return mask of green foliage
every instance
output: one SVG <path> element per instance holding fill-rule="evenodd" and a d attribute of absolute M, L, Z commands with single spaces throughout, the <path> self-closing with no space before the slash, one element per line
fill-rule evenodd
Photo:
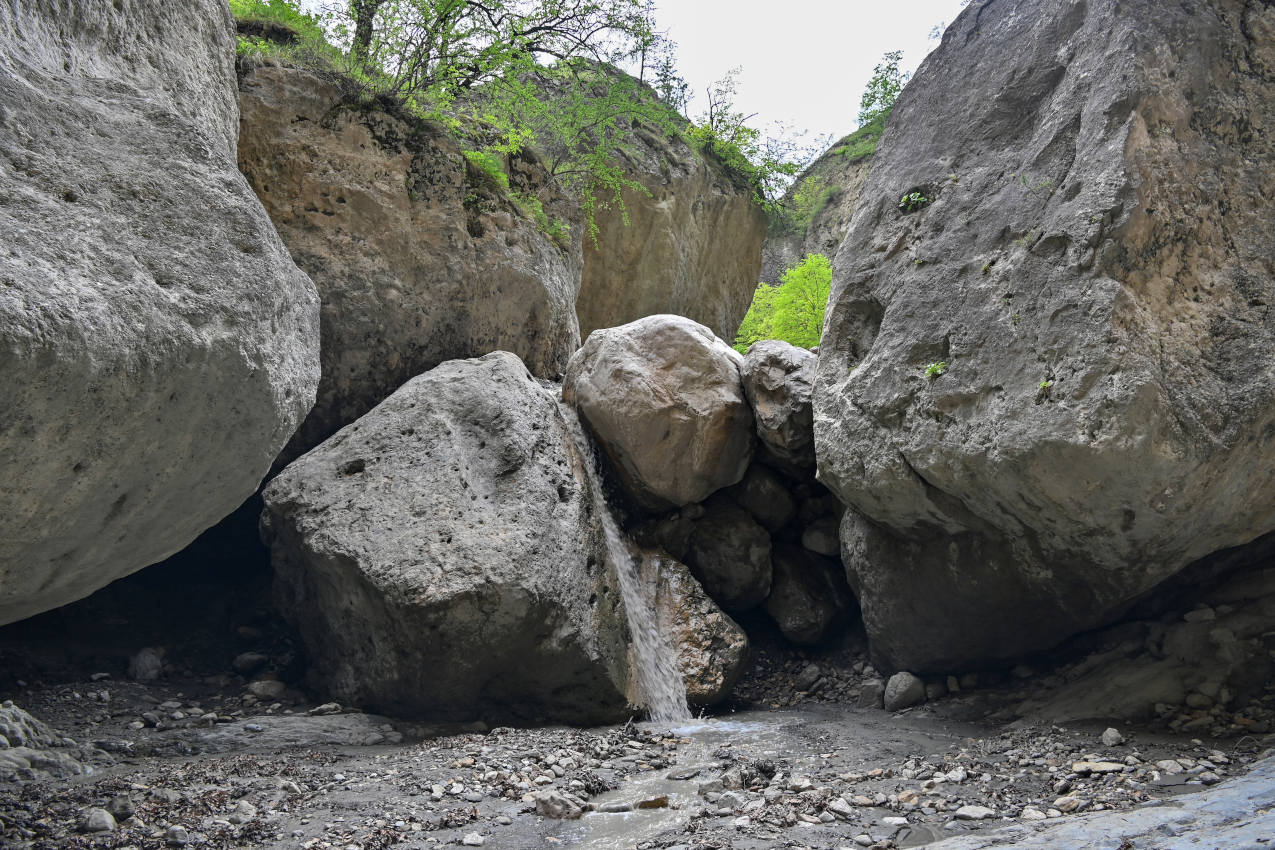
<path fill-rule="evenodd" d="M 900 72 L 899 67 L 903 51 L 892 51 L 884 54 L 882 61 L 877 64 L 861 98 L 858 120 L 861 127 L 877 121 L 883 125 L 899 94 L 907 82 L 908 76 Z"/>
<path fill-rule="evenodd" d="M 1048 379 L 1040 382 L 1038 386 L 1038 390 L 1049 390 L 1054 384 L 1053 380 L 1048 380 Z"/>
<path fill-rule="evenodd" d="M 857 130 L 848 136 L 834 149 L 834 153 L 846 157 L 852 162 L 871 157 L 875 152 L 876 147 L 884 131 L 885 116 L 879 116 L 864 124 Z"/>
<path fill-rule="evenodd" d="M 948 369 L 949 365 L 946 361 L 939 361 L 928 365 L 925 370 L 924 374 L 927 379 L 932 380 L 946 373 Z"/>
<path fill-rule="evenodd" d="M 906 213 L 920 209 L 931 202 L 931 199 L 918 192 L 914 191 L 903 195 L 898 206 L 902 210 Z"/>
<path fill-rule="evenodd" d="M 466 159 L 474 168 L 477 172 L 483 176 L 492 188 L 509 189 L 509 179 L 504 169 L 502 158 L 492 151 L 484 150 L 466 150 L 462 152 Z"/>
<path fill-rule="evenodd" d="M 752 344 L 762 339 L 779 339 L 804 348 L 811 348 L 819 344 L 831 286 L 832 266 L 827 257 L 820 254 L 811 254 L 783 275 L 781 286 L 760 283 L 748 312 L 738 331 L 735 343 L 735 349 L 745 354 Z"/>
<path fill-rule="evenodd" d="M 323 26 L 318 17 L 302 11 L 297 0 L 230 0 L 230 8 L 235 18 L 238 31 L 236 49 L 239 56 L 269 57 L 292 64 L 329 69 L 337 66 L 342 54 L 328 42 Z"/>
<path fill-rule="evenodd" d="M 542 232 L 552 240 L 560 249 L 567 250 L 571 245 L 570 225 L 566 221 L 550 217 L 545 210 L 542 202 L 533 195 L 523 192 L 516 191 L 510 194 L 513 200 L 527 217 L 533 220 Z"/>
<path fill-rule="evenodd" d="M 834 189 L 823 177 L 814 174 L 799 182 L 792 193 L 792 204 L 790 212 L 790 223 L 796 231 L 804 233 L 808 229 L 816 216 L 826 207 L 832 196 Z"/>

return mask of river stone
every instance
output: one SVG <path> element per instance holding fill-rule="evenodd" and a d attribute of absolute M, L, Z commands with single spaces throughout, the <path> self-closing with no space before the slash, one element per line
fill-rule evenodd
<path fill-rule="evenodd" d="M 796 514 L 797 507 L 783 479 L 768 467 L 755 462 L 750 466 L 741 482 L 723 492 L 746 510 L 764 527 L 773 534 L 789 523 Z"/>
<path fill-rule="evenodd" d="M 251 495 L 313 401 L 318 375 L 317 297 L 309 279 L 294 265 L 236 166 L 235 36 L 225 2 L 9 0 L 0 6 L 0 227 L 0 481 L 0 625 L 66 604 L 177 551 Z"/>
<path fill-rule="evenodd" d="M 690 538 L 689 562 L 692 572 L 712 598 L 728 612 L 742 612 L 752 609 L 765 600 L 771 589 L 772 576 L 770 535 L 748 513 L 727 499 L 720 497 L 708 502 L 706 515 L 696 522 Z"/>
<path fill-rule="evenodd" d="M 863 188 L 849 235 L 838 253 L 816 380 L 815 427 L 821 480 L 867 521 L 848 519 L 842 526 L 847 569 L 859 596 L 875 659 L 888 666 L 942 672 L 1020 656 L 1119 617 L 1134 599 L 1203 555 L 1252 540 L 1275 527 L 1275 500 L 1259 497 L 1275 487 L 1275 372 L 1265 366 L 1275 342 L 1271 198 L 1275 193 L 1275 136 L 1251 128 L 1275 126 L 1273 7 L 1216 0 L 1170 5 L 1144 0 L 1014 0 L 967 7 L 900 96 Z M 914 191 L 927 201 L 900 205 Z"/>
<path fill-rule="evenodd" d="M 808 470 L 815 466 L 815 457 L 812 412 L 812 393 L 817 357 L 811 352 L 780 340 L 762 340 L 751 346 L 741 368 L 742 383 L 755 417 L 758 437 L 773 456 L 786 468 L 794 470 Z"/>
<path fill-rule="evenodd" d="M 618 327 L 594 331 L 569 363 L 562 397 L 577 410 L 599 442 L 628 493 L 643 507 L 658 510 L 701 501 L 717 490 L 736 483 L 743 477 L 752 455 L 754 443 L 752 415 L 740 384 L 739 355 L 702 325 L 678 316 L 656 315 Z"/>
<path fill-rule="evenodd" d="M 818 645 L 834 635 L 847 623 L 853 609 L 853 599 L 845 582 L 843 569 L 840 564 L 814 554 L 802 548 L 783 543 L 774 545 L 772 554 L 773 578 L 770 593 L 765 603 L 765 609 L 788 640 L 801 645 Z"/>
<path fill-rule="evenodd" d="M 601 723 L 625 717 L 627 678 L 624 613 L 580 455 L 552 392 L 539 386 L 514 354 L 497 352 L 478 359 L 447 362 L 407 383 L 366 415 L 287 467 L 264 491 L 263 535 L 271 547 L 280 610 L 297 628 L 309 654 L 313 684 L 327 698 L 392 714 L 441 720 Z"/>
<path fill-rule="evenodd" d="M 886 684 L 884 696 L 884 706 L 887 711 L 895 711 L 910 707 L 924 702 L 926 698 L 925 684 L 920 678 L 909 672 L 898 672 L 891 676 Z"/>
<path fill-rule="evenodd" d="M 714 603 L 685 565 L 661 553 L 647 552 L 643 560 L 645 578 L 650 582 L 654 571 L 656 609 L 662 631 L 676 647 L 679 668 L 686 687 L 687 700 L 693 706 L 710 706 L 726 699 L 745 668 L 749 657 L 749 642 L 743 629 Z"/>
<path fill-rule="evenodd" d="M 314 280 L 321 297 L 322 371 L 317 403 L 289 447 L 288 458 L 298 456 L 373 407 L 410 378 L 448 360 L 507 350 L 520 356 L 535 376 L 559 378 L 581 341 L 574 309 L 580 274 L 580 238 L 559 246 L 481 171 L 469 166 L 453 133 L 439 125 L 352 101 L 349 92 L 332 79 L 295 68 L 264 67 L 251 70 L 240 81 L 242 111 L 239 163 L 298 263 Z M 527 156 L 518 157 L 512 185 L 540 196 L 555 217 L 566 203 L 559 193 L 528 181 L 548 184 L 548 174 Z"/>

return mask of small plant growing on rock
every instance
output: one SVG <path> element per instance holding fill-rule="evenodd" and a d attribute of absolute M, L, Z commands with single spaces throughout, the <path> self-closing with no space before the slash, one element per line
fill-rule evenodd
<path fill-rule="evenodd" d="M 909 193 L 905 193 L 902 197 L 898 207 L 906 213 L 912 212 L 920 209 L 931 202 L 931 199 L 919 192 L 915 191 Z"/>
<path fill-rule="evenodd" d="M 1040 382 L 1037 389 L 1044 390 L 1049 390 L 1053 386 L 1054 382 L 1047 379 Z"/>
<path fill-rule="evenodd" d="M 939 361 L 928 365 L 925 370 L 925 378 L 932 380 L 946 373 L 949 365 L 946 361 Z"/>
<path fill-rule="evenodd" d="M 509 179 L 504 170 L 501 158 L 491 151 L 466 150 L 462 152 L 466 159 L 476 172 L 482 175 L 493 188 L 509 189 Z"/>

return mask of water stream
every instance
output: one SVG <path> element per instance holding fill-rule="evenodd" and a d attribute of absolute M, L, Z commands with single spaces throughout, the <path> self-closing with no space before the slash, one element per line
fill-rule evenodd
<path fill-rule="evenodd" d="M 609 560 L 618 580 L 631 636 L 633 667 L 642 705 L 646 708 L 650 720 L 662 724 L 679 724 L 691 721 L 684 683 L 678 668 L 676 650 L 668 635 L 660 627 L 655 605 L 654 589 L 641 580 L 631 544 L 618 525 L 604 494 L 598 463 L 593 447 L 574 410 L 568 405 L 560 403 L 568 429 L 582 456 L 591 492 L 600 514 Z"/>

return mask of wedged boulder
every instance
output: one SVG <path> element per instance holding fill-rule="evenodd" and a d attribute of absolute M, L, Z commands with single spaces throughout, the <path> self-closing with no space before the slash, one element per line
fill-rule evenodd
<path fill-rule="evenodd" d="M 625 716 L 628 677 L 625 614 L 583 465 L 553 394 L 538 384 L 515 355 L 499 351 L 475 360 L 451 361 L 413 379 L 355 423 L 287 467 L 264 491 L 263 535 L 271 545 L 280 608 L 296 626 L 308 650 L 314 686 L 333 699 L 395 715 L 447 720 L 606 722 Z"/>
<path fill-rule="evenodd" d="M 237 117 L 232 20 L 224 2 L 5 0 L 0 9 L 0 234 L 0 481 L 0 624 L 72 602 L 119 578 L 173 554 L 248 498 L 313 402 L 318 375 L 318 303 L 313 284 L 291 259 L 235 164 Z"/>
<path fill-rule="evenodd" d="M 689 540 L 688 565 L 709 595 L 724 609 L 731 612 L 743 612 L 755 607 L 765 600 L 771 589 L 772 577 L 770 535 L 743 509 L 728 499 L 721 497 L 709 501 L 704 517 L 696 521 Z"/>
<path fill-rule="evenodd" d="M 677 649 L 677 663 L 685 684 L 687 700 L 691 706 L 710 706 L 727 698 L 749 660 L 749 642 L 743 629 L 714 603 L 686 566 L 662 553 L 648 553 L 644 560 L 644 579 L 651 580 L 650 572 L 654 571 L 655 605 L 662 629 Z"/>
<path fill-rule="evenodd" d="M 765 609 L 788 640 L 801 645 L 817 645 L 827 640 L 847 624 L 853 612 L 854 603 L 846 584 L 841 564 L 798 547 L 783 543 L 774 545 L 771 558 L 773 575 L 770 593 L 765 602 Z"/>
<path fill-rule="evenodd" d="M 797 507 L 783 479 L 767 467 L 757 463 L 752 463 L 741 482 L 723 492 L 746 510 L 768 531 L 773 534 L 790 522 L 797 513 Z"/>
<path fill-rule="evenodd" d="M 563 387 L 563 399 L 579 412 L 606 454 L 628 494 L 646 509 L 659 510 L 701 501 L 717 490 L 739 482 L 747 469 L 754 447 L 753 418 L 739 380 L 739 355 L 704 326 L 683 317 L 659 314 L 618 327 L 594 331 L 569 363 Z"/>
<path fill-rule="evenodd" d="M 239 162 L 297 263 L 313 277 L 322 299 L 322 376 L 316 405 L 286 452 L 286 460 L 299 455 L 372 408 L 409 379 L 445 361 L 505 350 L 518 354 L 533 374 L 557 380 L 580 342 L 575 306 L 581 265 L 579 233 L 563 246 L 556 243 L 521 209 L 510 191 L 496 187 L 482 170 L 469 164 L 453 134 L 440 126 L 361 101 L 332 80 L 298 69 L 264 67 L 249 71 L 241 81 L 242 123 Z M 577 208 L 549 185 L 548 173 L 528 154 L 511 164 L 511 189 L 541 201 L 550 217 L 575 218 Z"/>
<path fill-rule="evenodd" d="M 741 367 L 742 384 L 754 414 L 758 437 L 785 469 L 800 473 L 815 466 L 815 455 L 812 401 L 816 356 L 811 352 L 780 340 L 762 340 L 750 347 Z"/>
<path fill-rule="evenodd" d="M 1275 142 L 1250 128 L 1275 126 L 1271 38 L 1275 8 L 1217 0 L 1174 6 L 1152 2 L 1015 0 L 993 15 L 971 5 L 952 26 L 899 98 L 863 188 L 849 235 L 840 250 L 819 358 L 814 407 L 820 478 L 856 513 L 843 522 L 843 553 L 877 659 L 886 667 L 939 672 L 1021 655 L 1114 619 L 1138 596 L 1205 554 L 1252 540 L 1275 525 L 1275 484 L 1275 372 L 1263 366 L 1274 344 L 1275 244 L 1270 238 Z"/>
<path fill-rule="evenodd" d="M 767 220 L 747 181 L 713 158 L 697 151 L 681 136 L 670 137 L 650 126 L 635 126 L 624 149 L 616 152 L 626 177 L 638 182 L 644 189 L 624 189 L 621 194 L 623 208 L 613 203 L 596 211 L 597 240 L 586 240 L 577 312 L 583 336 L 654 314 L 676 314 L 708 326 L 719 338 L 733 340 L 751 302 L 760 275 Z"/>

